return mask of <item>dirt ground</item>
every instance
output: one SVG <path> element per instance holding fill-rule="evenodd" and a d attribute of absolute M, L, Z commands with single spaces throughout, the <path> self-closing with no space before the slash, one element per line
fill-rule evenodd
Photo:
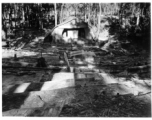
<path fill-rule="evenodd" d="M 118 41 L 111 37 L 115 42 L 113 46 L 108 44 L 107 43 L 108 51 L 102 49 L 98 47 L 90 46 L 88 48 L 88 45 L 82 46 L 75 45 L 74 50 L 71 45 L 61 44 L 54 45 L 48 44 L 43 44 L 44 33 L 33 31 L 29 31 L 24 35 L 28 38 L 22 38 L 18 39 L 18 42 L 12 42 L 12 46 L 15 44 L 16 48 L 12 47 L 11 49 L 2 49 L 2 82 L 3 102 L 7 101 L 3 106 L 3 115 L 11 115 L 11 112 L 6 112 L 13 110 L 18 109 L 21 107 L 13 107 L 18 103 L 14 103 L 15 105 L 7 104 L 10 102 L 10 98 L 15 95 L 8 92 L 13 85 L 21 85 L 25 83 L 41 84 L 52 81 L 53 76 L 57 73 L 68 72 L 67 64 L 64 58 L 65 51 L 68 55 L 70 67 L 74 69 L 72 72 L 75 78 L 75 86 L 69 89 L 67 93 L 62 90 L 56 90 L 58 91 L 56 95 L 52 97 L 53 92 L 49 93 L 50 91 L 46 94 L 52 96 L 48 99 L 52 101 L 55 99 L 55 103 L 59 99 L 62 92 L 64 92 L 62 98 L 67 101 L 63 103 L 58 104 L 61 109 L 56 110 L 58 115 L 56 116 L 65 117 L 151 117 L 151 69 L 151 60 L 150 55 L 147 51 L 139 49 L 133 50 L 131 45 L 128 49 L 123 49 Z M 28 113 L 20 115 L 25 116 L 49 116 L 49 112 L 44 114 L 44 111 L 49 111 L 49 109 L 43 109 L 43 111 L 38 108 L 34 108 L 34 111 L 39 110 L 38 112 Z M 45 59 L 47 68 L 38 68 L 37 66 L 38 60 L 41 56 Z M 70 53 L 73 51 L 79 51 L 82 50 L 86 51 L 86 53 L 74 57 L 70 57 Z M 35 103 L 40 103 L 42 108 L 44 108 L 42 100 L 35 98 Z M 33 93 L 34 95 L 30 98 L 31 100 L 36 93 Z M 33 87 L 28 94 L 32 92 Z M 73 92 L 68 92 L 72 89 Z M 30 38 L 30 42 L 25 42 L 29 40 Z M 95 56 L 90 55 L 94 53 Z M 43 93 L 40 94 L 43 95 L 47 98 Z M 14 96 L 12 99 L 16 99 Z M 14 113 L 12 113 L 18 115 L 20 114 Z M 88 53 L 88 51 L 93 53 Z M 26 99 L 23 97 L 24 101 Z"/>

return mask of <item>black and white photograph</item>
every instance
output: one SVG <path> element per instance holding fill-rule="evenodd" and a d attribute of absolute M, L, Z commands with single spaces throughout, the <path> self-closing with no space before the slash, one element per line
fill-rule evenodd
<path fill-rule="evenodd" d="M 142 117 L 151 118 L 151 30 L 151 2 L 108 2 L 104 1 L 92 2 L 72 3 L 72 1 L 56 3 L 49 1 L 47 3 L 32 1 L 29 4 L 24 2 L 20 3 L 11 2 L 9 3 L 1 2 L 1 31 L 2 75 L 2 117 L 62 117 L 80 117 L 99 118 L 134 117 Z"/>

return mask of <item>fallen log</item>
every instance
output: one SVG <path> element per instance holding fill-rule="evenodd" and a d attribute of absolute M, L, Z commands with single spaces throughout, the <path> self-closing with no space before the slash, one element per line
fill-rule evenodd
<path fill-rule="evenodd" d="M 139 71 L 140 72 L 150 69 L 150 65 L 145 65 L 141 66 L 137 66 L 131 67 L 126 70 L 129 72 L 135 72 Z"/>
<path fill-rule="evenodd" d="M 49 70 L 58 69 L 62 69 L 62 67 L 55 67 L 49 68 L 35 67 L 21 67 L 7 66 L 2 66 L 2 69 L 10 69 L 8 68 L 13 69 L 22 69 L 26 71 L 26 70 L 29 71 L 36 70 L 34 71 L 39 70 Z"/>

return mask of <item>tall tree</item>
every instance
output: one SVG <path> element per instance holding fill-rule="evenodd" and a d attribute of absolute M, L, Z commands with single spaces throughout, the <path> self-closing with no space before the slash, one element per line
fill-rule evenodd
<path fill-rule="evenodd" d="M 56 3 L 54 3 L 54 7 L 55 15 L 55 26 L 57 26 L 57 12 L 56 7 Z"/>
<path fill-rule="evenodd" d="M 98 21 L 98 29 L 97 38 L 99 38 L 100 30 L 101 17 L 101 3 L 99 3 L 99 8 Z"/>
<path fill-rule="evenodd" d="M 91 2 L 88 6 L 88 21 L 87 19 L 89 26 L 90 24 L 90 18 L 91 14 L 90 16 L 91 12 L 91 4 L 92 4 Z"/>
<path fill-rule="evenodd" d="M 64 22 L 63 21 L 63 10 L 64 2 L 61 6 L 60 19 L 60 23 Z"/>

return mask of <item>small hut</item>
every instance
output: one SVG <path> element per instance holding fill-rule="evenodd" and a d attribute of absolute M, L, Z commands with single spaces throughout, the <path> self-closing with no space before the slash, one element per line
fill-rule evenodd
<path fill-rule="evenodd" d="M 89 40 L 89 39 L 91 40 L 92 39 L 92 35 L 91 34 L 90 29 L 87 23 L 83 22 L 84 21 L 76 17 L 71 17 L 73 18 L 69 18 L 62 23 L 56 26 L 48 33 L 47 34 L 45 37 L 44 42 L 54 42 L 52 41 L 59 42 L 70 43 L 72 41 L 76 41 L 80 39 L 84 39 Z"/>

